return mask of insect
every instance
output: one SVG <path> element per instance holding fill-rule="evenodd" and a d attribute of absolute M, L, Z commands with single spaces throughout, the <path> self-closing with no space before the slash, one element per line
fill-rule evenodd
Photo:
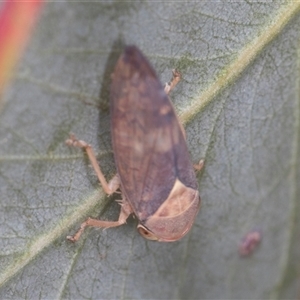
<path fill-rule="evenodd" d="M 239 245 L 239 254 L 242 256 L 248 256 L 252 254 L 260 243 L 261 241 L 262 236 L 260 231 L 256 230 L 249 232 L 242 240 Z"/>
<path fill-rule="evenodd" d="M 85 149 L 105 192 L 110 195 L 120 188 L 123 200 L 119 200 L 121 208 L 118 221 L 105 221 L 89 218 L 83 223 L 75 235 L 66 237 L 71 241 L 76 242 L 87 226 L 107 228 L 119 226 L 125 223 L 130 214 L 134 214 L 139 222 L 137 229 L 142 236 L 150 240 L 169 242 L 179 240 L 190 230 L 200 207 L 200 199 L 195 171 L 189 157 L 184 130 L 176 115 L 173 107 L 167 95 L 180 80 L 180 73 L 174 70 L 171 82 L 164 88 L 160 82 L 154 70 L 138 48 L 134 46 L 127 46 L 117 62 L 112 77 L 110 104 L 112 144 L 117 173 L 108 184 L 98 164 L 91 145 L 78 139 L 73 135 L 65 142 L 70 145 Z M 201 169 L 204 161 L 200 161 L 196 169 Z"/>

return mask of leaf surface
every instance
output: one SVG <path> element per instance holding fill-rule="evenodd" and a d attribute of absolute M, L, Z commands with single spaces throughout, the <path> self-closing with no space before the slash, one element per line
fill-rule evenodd
<path fill-rule="evenodd" d="M 22 59 L 13 82 L 5 95 L 0 117 L 0 217 L 1 225 L 0 248 L 0 299 L 7 299 L 144 299 L 148 298 L 163 299 L 266 299 L 298 298 L 299 294 L 299 242 L 300 224 L 297 218 L 300 209 L 299 172 L 299 94 L 299 2 L 252 3 L 248 2 L 157 2 L 137 2 L 65 3 L 47 3 L 30 44 Z M 171 96 L 176 109 L 186 128 L 188 145 L 193 161 L 205 158 L 205 171 L 198 175 L 202 207 L 191 233 L 176 243 L 157 243 L 144 240 L 135 230 L 136 221 L 131 218 L 126 226 L 104 230 L 88 229 L 79 242 L 71 245 L 64 237 L 74 232 L 87 216 L 99 217 L 110 220 L 117 219 L 119 207 L 111 198 L 105 196 L 85 156 L 80 150 L 68 148 L 64 143 L 70 131 L 94 146 L 101 167 L 108 179 L 114 175 L 115 169 L 111 147 L 108 111 L 104 109 L 109 99 L 110 75 L 124 44 L 136 44 L 150 60 L 163 82 L 170 81 L 171 69 L 178 68 L 184 77 Z M 244 235 L 254 229 L 261 230 L 263 241 L 251 258 L 241 258 L 238 254 L 238 244 Z"/>

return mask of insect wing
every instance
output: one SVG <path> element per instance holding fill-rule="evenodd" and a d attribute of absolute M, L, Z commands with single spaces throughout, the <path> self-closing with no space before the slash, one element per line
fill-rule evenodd
<path fill-rule="evenodd" d="M 154 214 L 168 197 L 177 179 L 186 187 L 197 190 L 197 183 L 193 167 L 190 161 L 185 139 L 172 105 L 154 71 L 146 59 L 136 47 L 129 45 L 119 59 L 113 75 L 111 90 L 111 99 L 110 103 L 112 140 L 116 166 L 121 179 L 122 191 L 130 203 L 138 219 L 142 222 Z"/>

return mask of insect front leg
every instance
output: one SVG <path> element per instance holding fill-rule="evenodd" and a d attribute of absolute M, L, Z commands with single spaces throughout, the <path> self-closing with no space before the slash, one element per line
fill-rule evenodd
<path fill-rule="evenodd" d="M 67 236 L 67 239 L 73 242 L 75 242 L 79 239 L 85 228 L 91 226 L 89 227 L 107 228 L 116 227 L 125 224 L 127 219 L 132 212 L 133 214 L 133 211 L 130 205 L 126 199 L 126 198 L 121 199 L 123 200 L 118 201 L 121 206 L 121 209 L 118 221 L 104 221 L 96 219 L 90 218 L 89 218 L 84 222 L 81 224 L 80 228 L 76 233 L 75 235 L 71 236 Z"/>

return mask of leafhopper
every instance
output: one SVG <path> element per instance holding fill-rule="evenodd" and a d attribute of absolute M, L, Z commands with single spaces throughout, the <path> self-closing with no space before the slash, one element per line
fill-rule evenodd
<path fill-rule="evenodd" d="M 139 221 L 137 229 L 142 236 L 150 240 L 169 242 L 179 240 L 189 231 L 200 208 L 200 199 L 194 167 L 190 159 L 185 139 L 185 133 L 168 96 L 169 91 L 173 89 L 180 79 L 180 73 L 173 70 L 173 77 L 170 83 L 163 87 L 151 65 L 136 46 L 127 46 L 117 62 L 112 77 L 110 105 L 112 143 L 117 173 L 108 184 L 98 164 L 91 145 L 78 139 L 72 134 L 66 142 L 67 144 L 83 148 L 86 152 L 105 192 L 110 195 L 120 188 L 122 196 L 120 213 L 118 221 L 105 221 L 89 218 L 83 223 L 75 235 L 66 237 L 71 241 L 76 242 L 87 226 L 107 228 L 119 226 L 125 223 L 130 214 L 134 214 Z M 195 169 L 199 170 L 204 165 L 202 160 Z"/>

